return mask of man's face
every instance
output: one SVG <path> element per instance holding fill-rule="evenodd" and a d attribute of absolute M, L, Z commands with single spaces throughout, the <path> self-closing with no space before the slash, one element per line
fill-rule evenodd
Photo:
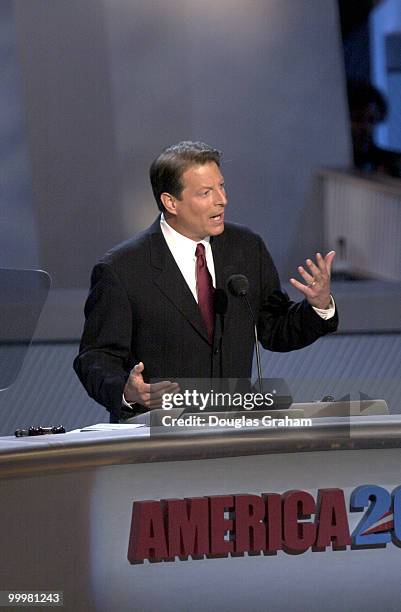
<path fill-rule="evenodd" d="M 224 180 L 219 168 L 215 162 L 209 162 L 202 165 L 193 165 L 183 173 L 181 181 L 184 189 L 179 199 L 171 197 L 171 206 L 167 207 L 170 213 L 167 217 L 169 224 L 178 232 L 195 241 L 199 241 L 208 236 L 215 236 L 221 234 L 224 230 L 224 210 L 227 204 L 227 199 L 224 186 Z"/>

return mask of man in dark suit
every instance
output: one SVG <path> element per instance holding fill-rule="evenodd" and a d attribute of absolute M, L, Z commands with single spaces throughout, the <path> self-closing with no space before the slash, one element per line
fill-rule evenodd
<path fill-rule="evenodd" d="M 202 143 L 184 142 L 165 149 L 154 161 L 150 170 L 152 187 L 161 215 L 146 231 L 111 250 L 93 270 L 90 293 L 85 308 L 86 320 L 79 353 L 74 362 L 74 368 L 90 396 L 110 410 L 114 421 L 120 418 L 120 411 L 127 415 L 161 406 L 162 394 L 177 391 L 176 378 L 250 377 L 254 346 L 253 323 L 244 301 L 227 291 L 227 280 L 234 274 L 243 274 L 249 279 L 249 299 L 257 320 L 259 340 L 265 348 L 275 351 L 289 351 L 307 346 L 323 335 L 336 329 L 337 317 L 330 291 L 330 271 L 334 251 L 323 257 L 318 253 L 316 263 L 307 259 L 308 270 L 300 266 L 298 270 L 306 284 L 291 278 L 291 283 L 304 294 L 305 300 L 295 305 L 281 292 L 279 278 L 272 259 L 260 237 L 244 227 L 225 223 L 224 217 L 227 200 L 218 151 Z M 225 303 L 223 308 L 216 303 L 216 296 Z"/>

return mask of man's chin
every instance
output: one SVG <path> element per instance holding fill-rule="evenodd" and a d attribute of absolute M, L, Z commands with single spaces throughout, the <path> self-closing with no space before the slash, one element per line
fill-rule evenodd
<path fill-rule="evenodd" d="M 221 223 L 221 224 L 212 228 L 211 227 L 210 234 L 212 236 L 216 236 L 224 232 L 224 222 Z"/>

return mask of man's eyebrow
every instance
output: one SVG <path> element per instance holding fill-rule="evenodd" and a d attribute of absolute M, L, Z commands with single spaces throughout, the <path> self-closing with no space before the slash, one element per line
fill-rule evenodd
<path fill-rule="evenodd" d="M 203 185 L 198 188 L 201 190 L 208 189 L 212 189 L 215 187 L 212 185 Z M 219 185 L 222 185 L 220 184 L 225 183 L 224 178 L 223 178 L 219 181 Z"/>

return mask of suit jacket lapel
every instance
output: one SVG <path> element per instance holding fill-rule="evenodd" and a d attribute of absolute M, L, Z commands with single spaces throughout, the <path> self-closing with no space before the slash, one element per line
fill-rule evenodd
<path fill-rule="evenodd" d="M 243 259 L 243 251 L 238 249 L 238 245 L 231 244 L 229 238 L 224 231 L 221 235 L 211 238 L 211 244 L 215 269 L 216 279 L 216 288 L 220 288 L 227 292 L 227 280 L 231 275 L 239 273 L 238 263 Z M 233 259 L 233 253 L 235 253 L 235 259 Z"/>

